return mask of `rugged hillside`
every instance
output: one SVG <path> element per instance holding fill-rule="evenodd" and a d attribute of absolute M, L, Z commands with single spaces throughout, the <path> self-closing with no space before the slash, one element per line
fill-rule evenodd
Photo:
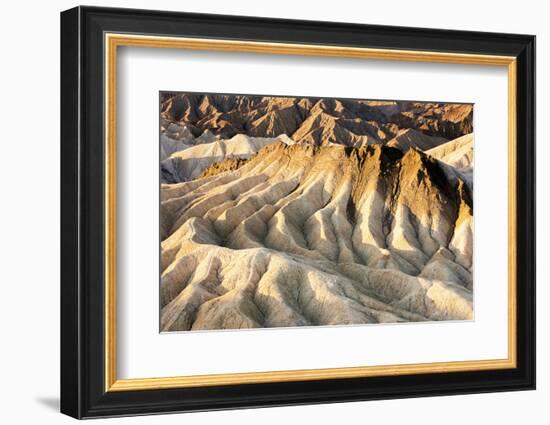
<path fill-rule="evenodd" d="M 239 134 L 227 140 L 224 139 L 216 140 L 206 143 L 191 145 L 181 150 L 175 151 L 167 158 L 161 162 L 161 181 L 164 183 L 175 183 L 189 180 L 198 177 L 206 168 L 215 163 L 225 159 L 243 159 L 248 158 L 266 145 L 279 141 L 288 144 L 295 143 L 284 134 L 278 137 L 271 138 L 261 137 L 249 137 L 243 134 Z M 163 142 L 162 135 L 161 136 L 161 143 Z"/>
<path fill-rule="evenodd" d="M 378 144 L 355 148 L 327 143 L 297 143 L 292 146 L 275 140 L 247 160 L 222 161 L 202 170 L 203 178 L 161 186 L 161 236 L 162 240 L 161 327 L 164 331 L 176 330 L 296 326 L 457 319 L 471 319 L 473 315 L 472 294 L 472 250 L 473 214 L 471 187 L 457 174 L 448 174 L 452 166 L 414 148 L 402 150 Z M 270 114 L 255 115 L 254 111 L 269 107 L 259 98 L 229 100 L 223 97 L 188 99 L 167 96 L 163 105 L 163 117 L 187 122 L 195 137 L 208 127 L 218 137 L 232 137 L 232 132 L 262 127 L 263 135 L 299 132 L 315 107 L 339 111 L 340 117 L 351 114 L 343 101 L 325 105 L 307 99 L 283 103 Z M 389 142 L 399 134 L 398 129 L 386 135 L 385 128 L 392 128 L 387 118 L 404 113 L 395 104 L 357 106 L 352 114 L 377 114 L 380 131 Z M 430 129 L 437 111 L 450 115 L 448 108 L 432 106 L 420 112 L 413 108 L 418 126 Z M 244 109 L 252 111 L 244 118 L 233 117 L 231 111 Z M 439 157 L 446 161 L 450 153 L 442 148 Z"/>
<path fill-rule="evenodd" d="M 473 134 L 468 134 L 466 135 L 432 149 L 426 151 L 427 154 L 442 161 L 451 166 L 455 167 L 460 170 L 470 169 L 473 168 Z"/>
<path fill-rule="evenodd" d="M 451 180 L 453 175 L 457 175 L 466 182 L 471 190 L 473 186 L 473 171 L 474 151 L 473 147 L 474 139 L 473 134 L 468 134 L 432 149 L 426 151 L 426 154 L 443 162 L 448 167 L 444 167 Z"/>
<path fill-rule="evenodd" d="M 197 138 L 208 132 L 209 142 L 214 137 L 228 139 L 238 134 L 245 134 L 252 137 L 276 137 L 284 133 L 296 142 L 308 142 L 318 145 L 333 143 L 357 147 L 372 144 L 385 144 L 391 141 L 399 148 L 409 149 L 410 143 L 395 141 L 408 138 L 402 134 L 406 130 L 415 129 L 414 137 L 423 137 L 424 150 L 472 132 L 472 105 L 404 102 L 366 101 L 359 100 L 249 96 L 164 93 L 161 99 L 161 126 L 164 134 L 179 141 L 183 134 L 189 142 L 189 134 Z"/>

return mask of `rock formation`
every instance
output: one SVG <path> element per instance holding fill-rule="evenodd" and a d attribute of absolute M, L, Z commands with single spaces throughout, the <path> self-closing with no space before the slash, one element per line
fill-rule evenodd
<path fill-rule="evenodd" d="M 473 318 L 473 182 L 472 105 L 219 95 L 162 94 L 161 99 L 161 311 L 161 330 L 166 331 L 356 324 L 444 320 L 468 320 Z"/>
<path fill-rule="evenodd" d="M 432 149 L 427 150 L 426 153 L 447 165 L 448 166 L 444 168 L 452 181 L 452 175 L 456 175 L 466 182 L 471 191 L 473 186 L 473 134 L 471 133 L 466 135 Z"/>
<path fill-rule="evenodd" d="M 450 185 L 439 161 L 415 149 L 403 153 L 396 148 L 376 146 L 353 148 L 338 146 L 315 147 L 309 144 L 288 145 L 278 142 L 267 146 L 238 168 L 188 182 L 162 186 L 161 218 L 162 240 L 161 326 L 164 331 L 175 330 L 368 323 L 472 318 L 472 195 L 460 179 Z"/>
<path fill-rule="evenodd" d="M 250 137 L 242 134 L 238 134 L 227 140 L 223 139 L 186 147 L 181 150 L 175 152 L 161 162 L 161 181 L 164 183 L 175 183 L 189 180 L 198 177 L 206 168 L 215 163 L 227 159 L 241 159 L 248 158 L 262 148 L 267 145 L 277 141 L 289 144 L 295 143 L 283 134 L 283 135 L 274 138 L 262 137 Z"/>
<path fill-rule="evenodd" d="M 254 137 L 276 137 L 284 133 L 296 142 L 306 141 L 317 144 L 337 143 L 356 147 L 371 144 L 384 144 L 402 135 L 405 130 L 418 130 L 410 134 L 423 135 L 427 147 L 431 136 L 435 137 L 429 148 L 472 132 L 473 108 L 468 104 L 452 104 L 353 100 L 341 99 L 295 98 L 227 95 L 177 94 L 165 93 L 161 99 L 161 124 L 163 132 L 175 134 L 175 129 L 183 127 L 197 138 L 206 131 L 222 139 L 228 139 L 239 133 Z"/>

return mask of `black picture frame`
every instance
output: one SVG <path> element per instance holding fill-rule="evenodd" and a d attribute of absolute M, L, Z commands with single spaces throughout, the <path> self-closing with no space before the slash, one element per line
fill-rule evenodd
<path fill-rule="evenodd" d="M 530 35 L 489 33 L 275 19 L 123 9 L 77 7 L 61 13 L 61 332 L 61 412 L 76 418 L 97 417 L 337 402 L 535 389 L 535 37 Z M 102 142 L 104 135 L 104 32 L 130 33 L 288 43 L 459 53 L 515 56 L 517 61 L 517 319 L 517 367 L 512 369 L 288 382 L 111 392 L 105 392 L 104 287 L 104 202 L 105 154 Z"/>

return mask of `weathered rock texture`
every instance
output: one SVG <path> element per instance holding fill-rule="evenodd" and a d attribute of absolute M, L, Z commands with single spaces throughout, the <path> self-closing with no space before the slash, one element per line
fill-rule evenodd
<path fill-rule="evenodd" d="M 293 99 L 275 109 L 264 108 L 261 97 L 165 97 L 163 117 L 186 122 L 195 137 L 208 129 L 215 137 L 228 138 L 243 130 L 250 136 L 275 137 L 284 134 L 301 135 L 296 145 L 273 139 L 247 159 L 234 158 L 185 171 L 186 178 L 203 177 L 161 186 L 161 325 L 162 331 L 354 324 L 409 321 L 473 319 L 472 288 L 473 208 L 471 186 L 461 173 L 471 165 L 472 137 L 443 144 L 429 155 L 415 146 L 416 131 L 438 138 L 471 130 L 471 114 L 442 105 L 419 108 L 383 103 L 367 119 L 378 120 L 372 137 L 396 143 L 359 143 L 357 147 L 348 146 L 355 136 L 329 127 L 341 119 L 311 118 L 314 107 L 346 114 L 345 102 Z M 411 113 L 403 117 L 415 132 L 399 139 L 400 129 L 390 132 L 389 116 L 403 116 L 403 109 Z M 251 110 L 250 116 L 230 112 L 245 107 Z M 364 117 L 357 121 L 357 128 L 371 126 Z M 320 119 L 322 124 L 310 125 L 309 119 Z M 189 160 L 204 156 L 190 155 Z M 359 105 L 357 111 L 368 111 Z"/>

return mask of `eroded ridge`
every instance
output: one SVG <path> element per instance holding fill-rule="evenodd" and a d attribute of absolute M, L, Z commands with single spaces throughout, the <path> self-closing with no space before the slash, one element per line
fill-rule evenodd
<path fill-rule="evenodd" d="M 304 142 L 292 144 L 275 139 L 248 159 L 223 161 L 207 167 L 197 179 L 185 182 L 161 185 L 161 327 L 163 331 L 376 323 L 386 322 L 472 319 L 472 280 L 473 207 L 471 182 L 449 162 L 461 159 L 452 155 L 453 146 L 443 148 L 433 156 L 412 148 L 405 150 L 381 144 L 352 147 L 330 144 L 322 146 Z M 465 141 L 456 145 L 464 151 Z"/>

